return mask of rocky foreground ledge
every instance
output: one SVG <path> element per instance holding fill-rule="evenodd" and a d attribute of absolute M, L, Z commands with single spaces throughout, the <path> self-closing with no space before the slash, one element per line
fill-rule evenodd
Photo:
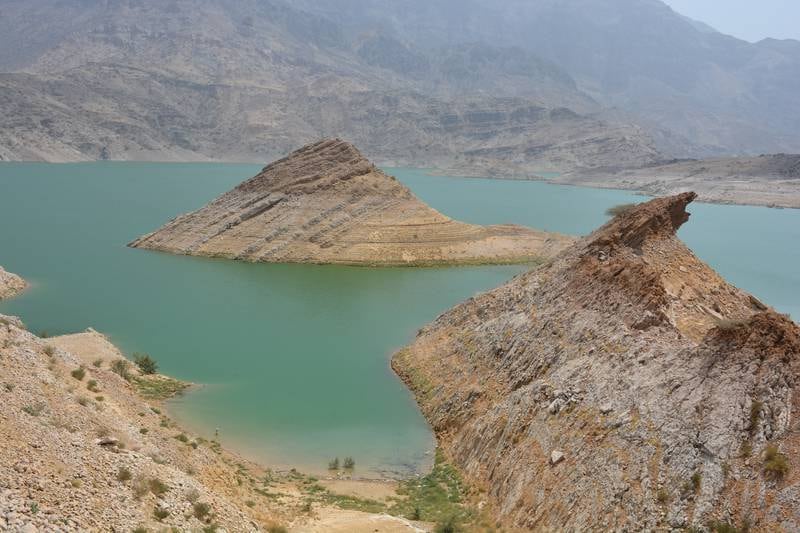
<path fill-rule="evenodd" d="M 670 530 L 731 531 L 799 531 L 800 521 L 800 327 L 732 285 L 703 263 L 676 236 L 677 229 L 690 218 L 685 208 L 696 196 L 688 192 L 630 208 L 547 264 L 450 310 L 421 331 L 413 344 L 395 355 L 392 365 L 414 391 L 446 454 L 477 489 L 486 493 L 499 519 L 507 525 L 533 530 L 666 531 Z"/>
<path fill-rule="evenodd" d="M 415 197 L 409 189 L 374 166 L 352 145 L 336 138 L 309 145 L 266 167 L 263 171 L 199 210 L 176 218 L 158 230 L 133 241 L 129 246 L 182 254 L 228 258 L 254 262 L 323 263 L 371 266 L 423 266 L 427 265 L 520 263 L 550 258 L 572 242 L 572 238 L 513 225 L 481 226 L 454 221 L 433 209 Z"/>
<path fill-rule="evenodd" d="M 159 400 L 182 388 L 182 384 L 164 376 L 142 375 L 104 335 L 94 331 L 43 339 L 29 333 L 18 319 L 0 314 L 0 531 L 40 532 L 61 531 L 211 531 L 226 532 L 265 531 L 269 533 L 373 533 L 376 529 L 388 533 L 418 533 L 431 530 L 431 525 L 379 513 L 384 498 L 395 497 L 394 484 L 322 480 L 293 471 L 276 473 L 226 450 L 219 442 L 194 435 L 171 420 Z"/>

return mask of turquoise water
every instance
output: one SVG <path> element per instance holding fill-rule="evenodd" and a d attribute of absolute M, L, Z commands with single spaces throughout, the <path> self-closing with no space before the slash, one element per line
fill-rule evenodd
<path fill-rule="evenodd" d="M 354 456 L 361 475 L 414 472 L 429 465 L 434 442 L 410 395 L 388 367 L 391 352 L 411 340 L 417 329 L 460 300 L 498 285 L 524 269 L 520 267 L 380 269 L 287 265 L 261 265 L 176 256 L 126 248 L 124 244 L 180 213 L 196 208 L 259 170 L 255 165 L 195 164 L 95 163 L 62 165 L 2 163 L 0 173 L 0 264 L 34 283 L 20 298 L 0 304 L 0 312 L 20 315 L 33 331 L 72 332 L 91 326 L 109 335 L 126 352 L 147 352 L 158 360 L 164 373 L 206 385 L 172 404 L 171 411 L 180 421 L 208 437 L 219 427 L 221 441 L 271 465 L 321 471 L 332 456 Z M 782 310 L 800 317 L 800 211 L 698 204 L 691 208 L 695 218 L 680 233 L 696 252 L 735 283 Z M 514 222 L 566 233 L 585 234 L 604 221 L 606 207 L 643 199 L 625 192 L 557 186 L 536 182 L 431 177 L 419 170 L 391 169 L 425 201 L 451 216 L 475 223 Z"/>

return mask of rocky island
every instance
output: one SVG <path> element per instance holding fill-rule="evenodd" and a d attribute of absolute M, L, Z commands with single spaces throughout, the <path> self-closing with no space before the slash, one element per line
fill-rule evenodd
<path fill-rule="evenodd" d="M 797 531 L 800 527 L 800 436 L 797 413 L 800 408 L 800 327 L 728 282 L 701 261 L 676 237 L 676 230 L 690 218 L 685 209 L 696 194 L 686 193 L 619 210 L 621 214 L 550 262 L 498 288 L 459 305 L 419 332 L 416 342 L 393 357 L 393 367 L 412 388 L 445 453 L 488 501 L 502 524 L 527 530 L 653 531 L 683 529 L 702 531 Z"/>
<path fill-rule="evenodd" d="M 158 230 L 133 241 L 129 246 L 181 254 L 228 258 L 253 262 L 322 263 L 373 266 L 407 266 L 486 263 L 520 263 L 552 257 L 572 241 L 570 237 L 538 231 L 514 225 L 480 226 L 455 221 L 432 209 L 413 195 L 409 189 L 374 166 L 352 145 L 336 138 L 310 144 L 269 165 L 260 173 L 198 210 L 176 218 Z"/>

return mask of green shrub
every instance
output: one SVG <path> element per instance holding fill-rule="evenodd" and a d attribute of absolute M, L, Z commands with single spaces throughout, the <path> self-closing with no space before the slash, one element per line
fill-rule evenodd
<path fill-rule="evenodd" d="M 667 490 L 663 488 L 662 488 L 658 490 L 657 495 L 657 500 L 660 504 L 664 504 L 668 502 L 669 500 L 669 494 Z"/>
<path fill-rule="evenodd" d="M 111 363 L 110 367 L 112 371 L 120 376 L 127 381 L 131 381 L 132 377 L 130 373 L 130 364 L 127 360 L 123 359 L 116 359 Z"/>
<path fill-rule="evenodd" d="M 157 362 L 148 355 L 140 353 L 133 354 L 135 364 L 138 367 L 142 374 L 149 375 L 156 374 L 158 369 Z"/>
<path fill-rule="evenodd" d="M 199 520 L 204 520 L 211 512 L 211 508 L 209 504 L 202 502 L 196 502 L 193 506 L 193 513 L 195 517 Z"/>
<path fill-rule="evenodd" d="M 36 402 L 38 403 L 25 406 L 21 409 L 30 416 L 39 417 L 44 411 L 46 407 L 44 403 L 40 402 Z"/>
<path fill-rule="evenodd" d="M 340 466 L 339 458 L 337 457 L 330 461 L 329 460 L 328 469 L 331 470 L 337 470 L 341 467 Z"/>
<path fill-rule="evenodd" d="M 98 384 L 97 381 L 92 379 L 87 382 L 87 389 L 92 392 L 99 392 Z"/>
<path fill-rule="evenodd" d="M 157 496 L 161 496 L 166 493 L 169 489 L 169 487 L 157 478 L 151 478 L 148 482 L 148 488 L 150 492 Z"/>
<path fill-rule="evenodd" d="M 85 370 L 82 366 L 72 371 L 71 372 L 72 377 L 78 380 L 78 381 L 82 381 L 85 376 Z"/>
<path fill-rule="evenodd" d="M 101 358 L 97 358 L 99 359 L 95 359 L 92 364 L 93 364 L 94 367 L 99 368 L 101 367 L 103 363 L 103 359 Z"/>
<path fill-rule="evenodd" d="M 143 526 L 139 526 L 132 531 L 132 533 L 148 533 L 149 530 L 145 527 Z"/>
<path fill-rule="evenodd" d="M 440 522 L 436 526 L 434 530 L 435 533 L 457 533 L 463 530 L 460 527 L 456 518 L 451 516 Z"/>
<path fill-rule="evenodd" d="M 149 432 L 148 428 L 142 427 L 141 429 L 140 427 L 139 433 L 143 435 L 147 434 Z"/>
<path fill-rule="evenodd" d="M 12 383 L 4 383 L 4 388 L 8 393 L 13 392 L 16 387 L 16 385 Z"/>
<path fill-rule="evenodd" d="M 132 473 L 128 468 L 124 467 L 120 467 L 117 473 L 116 477 L 118 481 L 123 482 L 128 481 L 132 479 Z"/>
<path fill-rule="evenodd" d="M 758 400 L 753 400 L 751 404 L 750 411 L 748 431 L 752 437 L 754 433 L 758 426 L 758 423 L 760 419 L 763 407 L 763 402 Z"/>
<path fill-rule="evenodd" d="M 702 481 L 702 476 L 699 472 L 695 472 L 691 477 L 691 484 L 692 488 L 695 493 L 699 491 L 701 487 Z"/>
<path fill-rule="evenodd" d="M 189 441 L 188 437 L 183 433 L 180 434 L 175 436 L 175 439 L 181 442 L 186 443 Z"/>
<path fill-rule="evenodd" d="M 346 469 L 350 470 L 354 469 L 355 465 L 355 460 L 351 457 L 346 457 L 343 462 L 343 468 Z"/>
<path fill-rule="evenodd" d="M 784 454 L 780 453 L 776 445 L 769 445 L 764 452 L 764 469 L 767 474 L 777 479 L 783 478 L 789 469 L 787 458 Z"/>
<path fill-rule="evenodd" d="M 633 203 L 629 203 L 627 204 L 621 204 L 608 208 L 605 212 L 606 216 L 615 217 L 621 215 L 630 211 L 638 205 Z"/>
<path fill-rule="evenodd" d="M 273 525 L 268 527 L 267 532 L 270 533 L 288 533 L 288 530 L 283 526 L 277 525 Z"/>

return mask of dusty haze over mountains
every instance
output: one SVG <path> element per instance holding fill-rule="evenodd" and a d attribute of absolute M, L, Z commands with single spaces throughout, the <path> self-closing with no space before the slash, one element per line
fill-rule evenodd
<path fill-rule="evenodd" d="M 174 0 L 6 0 L 0 14 L 0 159 L 79 160 L 91 159 L 224 160 L 268 160 L 324 136 L 340 136 L 354 142 L 379 163 L 465 168 L 510 168 L 522 172 L 610 166 L 639 166 L 674 157 L 800 151 L 800 42 L 768 40 L 753 44 L 722 34 L 679 15 L 658 0 L 442 0 L 436 1 L 342 0 L 336 1 Z"/>

